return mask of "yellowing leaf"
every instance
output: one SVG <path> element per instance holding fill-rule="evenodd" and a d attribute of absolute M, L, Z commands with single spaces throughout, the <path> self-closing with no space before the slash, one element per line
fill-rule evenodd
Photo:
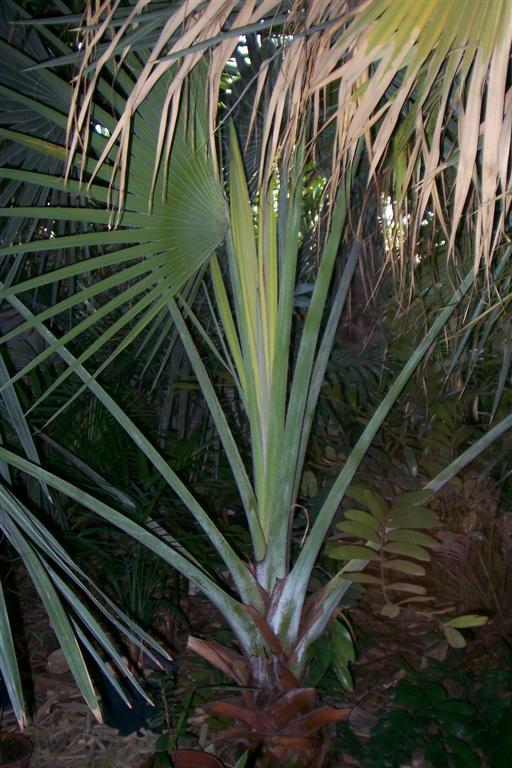
<path fill-rule="evenodd" d="M 459 649 L 465 647 L 466 641 L 462 634 L 456 629 L 446 626 L 443 626 L 443 631 L 447 641 L 451 647 Z"/>
<path fill-rule="evenodd" d="M 461 629 L 480 626 L 484 625 L 488 621 L 488 617 L 478 614 L 467 614 L 455 618 L 449 621 L 444 623 L 444 627 L 449 627 L 457 629 Z"/>

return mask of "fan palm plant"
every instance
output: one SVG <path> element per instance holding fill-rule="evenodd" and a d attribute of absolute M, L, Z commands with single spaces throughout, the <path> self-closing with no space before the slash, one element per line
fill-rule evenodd
<path fill-rule="evenodd" d="M 419 363 L 478 279 L 482 255 L 488 275 L 508 215 L 509 165 L 496 167 L 496 137 L 510 133 L 510 102 L 506 70 L 510 53 L 510 5 L 493 3 L 483 24 L 470 12 L 465 19 L 457 3 L 321 2 L 227 1 L 220 3 L 188 2 L 154 6 L 142 1 L 115 9 L 108 4 L 88 5 L 79 49 L 53 59 L 60 64 L 81 60 L 76 88 L 14 42 L 3 41 L 4 58 L 33 71 L 38 90 L 27 93 L 11 79 L 3 85 L 2 121 L 5 236 L 0 254 L 8 264 L 0 297 L 20 315 L 20 324 L 1 338 L 5 345 L 27 330 L 36 331 L 46 348 L 2 384 L 5 410 L 17 432 L 25 457 L 13 445 L 0 448 L 5 466 L 71 498 L 151 549 L 198 586 L 225 618 L 239 649 L 192 637 L 190 645 L 246 689 L 241 701 L 215 703 L 213 711 L 238 720 L 230 734 L 253 745 L 264 744 L 268 757 L 284 763 L 300 751 L 302 764 L 320 764 L 328 727 L 347 712 L 317 705 L 316 693 L 303 686 L 313 643 L 322 635 L 350 585 L 375 555 L 361 515 L 353 520 L 364 543 L 338 551 L 346 565 L 317 592 L 308 594 L 311 575 L 335 514 L 365 452 Z M 373 173 L 394 138 L 399 201 L 413 179 L 423 179 L 418 208 L 420 217 L 431 197 L 439 213 L 446 213 L 437 185 L 441 169 L 455 174 L 455 200 L 451 218 L 452 247 L 470 187 L 485 201 L 476 217 L 475 264 L 456 287 L 389 389 L 331 486 L 298 550 L 291 548 L 291 533 L 299 505 L 300 482 L 320 389 L 353 274 L 361 255 L 360 228 L 348 226 L 353 186 L 365 151 Z M 41 467 L 26 419 L 15 400 L 16 389 L 36 366 L 55 356 L 61 358 L 61 373 L 42 398 L 72 376 L 81 380 L 74 397 L 87 388 L 124 429 L 192 516 L 224 563 L 229 576 L 225 584 L 170 537 L 162 537 L 134 521 L 123 509 Z M 162 322 L 170 317 L 191 365 L 228 460 L 250 536 L 252 551 L 240 553 L 151 441 L 126 414 L 100 382 L 103 369 Z M 242 34 L 264 34 L 273 27 L 278 33 L 279 76 L 263 110 L 263 145 L 257 196 L 249 194 L 235 128 L 230 128 L 226 163 L 216 160 L 216 145 L 208 126 L 217 110 L 217 89 L 223 68 Z M 321 127 L 327 137 L 331 128 L 332 171 L 325 202 L 329 226 L 321 238 L 314 284 L 303 323 L 295 313 L 294 298 L 302 241 L 301 227 L 306 148 Z M 6 486 L 1 526 L 29 566 L 42 591 L 53 581 L 52 604 L 64 616 L 57 590 L 73 604 L 75 598 L 44 556 L 47 552 L 69 576 L 65 554 L 40 526 Z M 425 518 L 424 501 L 512 424 L 508 416 L 429 483 L 424 493 L 403 503 L 399 525 L 414 534 Z M 239 441 L 240 424 L 230 425 L 204 361 L 203 344 L 223 363 L 246 417 L 249 442 L 248 462 Z M 85 696 L 95 710 L 98 706 L 71 626 L 59 635 Z M 3 630 L 0 663 L 21 720 L 23 708 L 10 631 Z M 207 334 L 195 314 L 193 298 L 203 277 L 217 334 Z M 75 629 L 81 642 L 92 621 L 82 607 Z M 52 19 L 40 24 L 48 46 L 63 44 L 51 31 Z M 482 92 L 489 80 L 483 139 L 479 141 Z M 267 64 L 263 60 L 256 96 L 264 95 Z M 44 254 L 47 268 L 34 274 L 32 263 Z M 209 76 L 198 64 L 211 48 Z M 63 141 L 69 113 L 72 119 L 68 152 Z M 416 573 L 400 560 L 396 570 Z M 111 652 L 94 624 L 95 638 Z M 45 305 L 47 286 L 52 286 L 52 299 Z M 336 265 L 341 265 L 341 277 L 333 282 Z M 457 110 L 462 133 L 456 141 Z"/>

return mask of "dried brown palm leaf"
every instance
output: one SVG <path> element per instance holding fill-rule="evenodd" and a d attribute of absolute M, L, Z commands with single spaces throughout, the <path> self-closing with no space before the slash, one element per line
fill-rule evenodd
<path fill-rule="evenodd" d="M 438 178 L 448 168 L 456 167 L 450 200 L 450 249 L 467 210 L 477 234 L 475 260 L 489 259 L 504 230 L 511 199 L 512 174 L 509 161 L 512 108 L 508 70 L 512 40 L 512 4 L 507 0 L 422 0 L 398 3 L 391 0 L 312 0 L 306 4 L 298 0 L 224 0 L 213 3 L 200 0 L 155 5 L 149 0 L 137 0 L 129 12 L 111 0 L 89 0 L 84 17 L 83 52 L 69 124 L 71 157 L 88 139 L 92 98 L 99 71 L 112 56 L 123 54 L 146 24 L 159 34 L 137 79 L 125 109 L 98 163 L 98 169 L 115 146 L 118 156 L 113 170 L 120 173 L 120 200 L 123 202 L 132 116 L 160 78 L 174 66 L 175 75 L 162 108 L 155 168 L 170 155 L 183 84 L 199 60 L 209 51 L 209 109 L 213 136 L 222 70 L 245 33 L 273 33 L 279 43 L 280 71 L 270 97 L 265 86 L 269 62 L 263 59 L 255 92 L 253 119 L 265 98 L 260 174 L 268 174 L 277 156 L 288 157 L 307 117 L 312 139 L 332 124 L 335 128 L 332 144 L 332 183 L 337 186 L 345 159 L 361 136 L 366 136 L 374 172 L 381 167 L 400 126 L 407 120 L 411 127 L 409 139 L 402 146 L 407 172 L 400 174 L 399 195 L 403 196 L 415 179 L 414 166 L 421 171 L 416 225 L 430 201 L 440 210 Z"/>

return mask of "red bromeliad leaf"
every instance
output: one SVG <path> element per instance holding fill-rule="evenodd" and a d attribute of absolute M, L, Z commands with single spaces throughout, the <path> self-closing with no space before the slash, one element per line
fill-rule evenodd
<path fill-rule="evenodd" d="M 303 688 L 287 691 L 281 695 L 269 709 L 269 716 L 274 724 L 275 728 L 281 728 L 291 721 L 295 721 L 304 713 L 311 710 L 314 705 L 316 698 L 315 688 Z"/>
<path fill-rule="evenodd" d="M 187 649 L 195 653 L 205 659 L 214 666 L 222 671 L 228 677 L 238 684 L 244 686 L 248 685 L 249 679 L 249 673 L 247 668 L 247 664 L 243 656 L 215 641 L 206 641 L 190 635 L 187 641 Z"/>
<path fill-rule="evenodd" d="M 269 644 L 272 649 L 275 653 L 284 655 L 283 648 L 278 638 L 272 630 L 266 620 L 250 605 L 244 605 L 246 611 L 250 614 L 258 628 Z"/>
<path fill-rule="evenodd" d="M 284 768 L 292 763 L 309 768 L 318 768 L 322 765 L 332 734 L 332 726 L 349 716 L 350 709 L 339 709 L 329 706 L 316 706 L 317 700 L 315 688 L 298 688 L 283 693 L 273 700 L 266 703 L 256 691 L 244 690 L 244 700 L 218 701 L 209 705 L 208 709 L 211 714 L 231 718 L 237 721 L 234 725 L 216 733 L 214 739 L 235 742 L 256 750 L 264 765 L 268 759 L 275 768 Z"/>
<path fill-rule="evenodd" d="M 261 734 L 273 733 L 274 729 L 272 721 L 262 710 L 255 707 L 249 707 L 233 701 L 220 701 L 215 701 L 208 705 L 208 709 L 211 714 L 221 717 L 227 717 L 246 724 L 254 733 Z"/>
<path fill-rule="evenodd" d="M 288 750 L 291 750 L 299 752 L 303 750 L 315 749 L 319 747 L 320 742 L 319 738 L 295 736 L 277 734 L 267 737 L 268 743 L 272 746 L 280 746 L 284 747 Z"/>
<path fill-rule="evenodd" d="M 337 723 L 347 719 L 352 709 L 348 708 L 339 709 L 329 706 L 323 706 L 296 721 L 295 727 L 298 731 L 308 735 L 317 731 L 329 725 Z"/>

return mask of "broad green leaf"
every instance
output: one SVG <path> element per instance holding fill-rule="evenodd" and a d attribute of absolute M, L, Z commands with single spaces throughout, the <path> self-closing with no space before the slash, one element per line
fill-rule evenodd
<path fill-rule="evenodd" d="M 384 545 L 383 551 L 404 556 L 427 562 L 430 560 L 430 554 L 423 548 L 414 544 L 398 542 L 391 542 Z"/>
<path fill-rule="evenodd" d="M 353 508 L 344 511 L 344 515 L 346 519 L 361 523 L 372 528 L 376 531 L 379 531 L 381 527 L 380 521 L 375 518 L 370 513 L 361 510 Z"/>
<path fill-rule="evenodd" d="M 341 560 L 359 559 L 374 560 L 379 560 L 380 558 L 378 554 L 372 549 L 356 545 L 342 545 L 334 543 L 329 543 L 326 548 L 326 551 L 330 558 Z"/>
<path fill-rule="evenodd" d="M 417 477 L 418 471 L 418 465 L 416 457 L 413 451 L 410 446 L 405 446 L 404 451 L 404 456 L 408 469 L 410 473 L 413 477 Z"/>
<path fill-rule="evenodd" d="M 392 510 L 388 523 L 390 528 L 422 528 L 431 529 L 439 527 L 439 519 L 436 513 L 431 510 L 424 508 L 413 508 L 406 510 Z"/>
<path fill-rule="evenodd" d="M 307 685 L 316 687 L 325 675 L 331 664 L 333 645 L 329 636 L 325 635 L 312 644 L 310 650 L 310 654 L 312 658 L 307 675 Z"/>
<path fill-rule="evenodd" d="M 341 531 L 371 542 L 375 543 L 379 541 L 379 537 L 374 528 L 368 526 L 358 522 L 347 521 L 336 524 L 336 528 Z"/>
<path fill-rule="evenodd" d="M 400 510 L 404 509 L 408 510 L 412 507 L 420 506 L 431 499 L 433 494 L 431 490 L 420 490 L 422 491 L 417 491 L 400 494 L 393 502 L 393 509 Z"/>
<path fill-rule="evenodd" d="M 412 684 L 406 681 L 402 681 L 397 686 L 394 692 L 393 698 L 395 702 L 415 712 L 419 711 L 423 711 L 425 706 L 424 693 L 421 687 Z"/>
<path fill-rule="evenodd" d="M 448 626 L 443 626 L 443 631 L 447 641 L 451 647 L 458 649 L 466 647 L 466 641 L 462 634 L 458 630 Z"/>
<path fill-rule="evenodd" d="M 247 760 L 249 756 L 249 752 L 247 751 L 242 755 L 240 756 L 234 766 L 234 768 L 245 768 Z"/>
<path fill-rule="evenodd" d="M 468 701 L 453 699 L 449 699 L 445 696 L 444 700 L 437 705 L 436 708 L 439 712 L 444 713 L 462 715 L 469 717 L 476 715 L 479 711 Z"/>
<path fill-rule="evenodd" d="M 346 491 L 345 494 L 346 497 L 362 505 L 367 506 L 367 499 L 366 494 L 367 488 L 363 486 L 359 486 L 355 484 L 349 486 Z"/>
<path fill-rule="evenodd" d="M 340 664 L 342 660 L 346 664 L 355 661 L 355 653 L 353 641 L 350 633 L 346 627 L 339 621 L 335 621 L 331 631 L 330 636 L 333 648 L 332 653 L 332 658 L 337 660 Z"/>
<path fill-rule="evenodd" d="M 317 479 L 315 475 L 312 471 L 308 470 L 303 474 L 301 485 L 301 494 L 307 498 L 311 499 L 317 495 L 318 491 L 318 483 Z"/>
<path fill-rule="evenodd" d="M 345 495 L 349 498 L 354 500 L 368 508 L 373 518 L 379 521 L 387 514 L 388 508 L 386 502 L 372 489 L 362 486 L 352 485 L 347 490 Z"/>
<path fill-rule="evenodd" d="M 352 675 L 349 669 L 344 665 L 336 661 L 333 661 L 332 665 L 337 678 L 345 689 L 349 691 L 354 691 L 354 683 Z"/>
<path fill-rule="evenodd" d="M 461 739 L 447 738 L 446 740 L 446 744 L 452 751 L 452 755 L 460 758 L 459 765 L 463 768 L 481 768 L 482 763 L 479 755 L 472 750 L 470 746 Z"/>
<path fill-rule="evenodd" d="M 382 520 L 388 511 L 388 505 L 376 491 L 370 488 L 365 490 L 366 505 L 373 516 L 378 520 Z"/>
<path fill-rule="evenodd" d="M 418 564 L 406 560 L 398 559 L 385 561 L 382 567 L 415 576 L 424 576 L 426 572 L 424 568 Z"/>
<path fill-rule="evenodd" d="M 448 702 L 448 694 L 445 688 L 439 683 L 429 681 L 425 681 L 421 683 L 423 689 L 427 694 L 429 698 L 436 702 L 436 708 L 439 707 L 442 711 L 444 702 Z"/>
<path fill-rule="evenodd" d="M 422 546 L 434 547 L 439 545 L 439 541 L 433 537 L 421 531 L 404 529 L 396 529 L 388 532 L 386 537 L 389 541 L 410 543 Z"/>

